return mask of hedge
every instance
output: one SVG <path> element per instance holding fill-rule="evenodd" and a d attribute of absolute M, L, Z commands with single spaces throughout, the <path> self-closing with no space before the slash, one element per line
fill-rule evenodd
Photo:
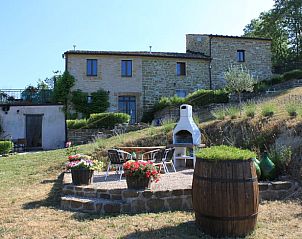
<path fill-rule="evenodd" d="M 4 141 L 0 141 L 0 154 L 3 155 L 7 154 L 12 151 L 14 145 L 13 142 L 6 140 Z"/>
<path fill-rule="evenodd" d="M 130 115 L 123 113 L 100 113 L 96 114 L 91 114 L 88 120 L 87 119 L 88 127 L 91 128 L 112 128 L 117 124 L 128 123 L 130 120 Z"/>
<path fill-rule="evenodd" d="M 288 81 L 286 80 L 298 79 L 302 79 L 302 70 L 298 69 L 297 70 L 293 70 L 285 73 L 283 75 L 284 80 L 285 80 Z"/>
<path fill-rule="evenodd" d="M 85 119 L 77 119 L 73 120 L 68 120 L 66 121 L 67 125 L 67 128 L 70 129 L 74 129 L 87 128 L 87 120 Z"/>
<path fill-rule="evenodd" d="M 176 96 L 170 97 L 164 97 L 159 100 L 153 107 L 150 111 L 146 112 L 144 112 L 142 120 L 142 122 L 150 122 L 153 120 L 155 112 L 159 111 L 167 107 L 172 106 L 178 106 L 182 104 L 189 104 L 193 106 L 194 107 L 198 107 L 207 105 L 213 103 L 228 103 L 229 99 L 229 94 L 226 90 L 222 89 L 218 90 L 205 90 L 201 89 L 194 92 L 190 94 L 186 97 L 185 98 L 181 98 Z"/>
<path fill-rule="evenodd" d="M 87 120 L 85 119 L 68 120 L 66 121 L 68 130 L 69 129 L 92 128 L 104 128 L 111 129 L 117 124 L 127 123 L 130 121 L 130 117 L 128 114 L 120 113 L 98 113 L 96 114 L 91 114 L 89 118 Z"/>

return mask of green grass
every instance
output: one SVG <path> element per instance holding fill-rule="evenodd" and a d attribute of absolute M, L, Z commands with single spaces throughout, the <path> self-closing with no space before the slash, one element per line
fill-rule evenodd
<path fill-rule="evenodd" d="M 277 109 L 276 105 L 275 104 L 271 102 L 268 102 L 261 105 L 261 115 L 265 117 L 271 117 L 276 113 Z"/>
<path fill-rule="evenodd" d="M 218 161 L 223 160 L 248 160 L 248 159 L 256 157 L 256 153 L 253 152 L 249 150 L 245 150 L 230 146 L 222 145 L 218 146 L 214 146 L 207 148 L 205 148 L 197 152 L 196 156 L 203 159 L 208 160 Z"/>
<path fill-rule="evenodd" d="M 59 201 L 61 185 L 58 177 L 63 170 L 64 164 L 67 159 L 64 149 L 51 151 L 16 155 L 0 158 L 0 237 L 4 239 L 21 238 L 135 238 L 197 238 L 208 239 L 213 238 L 204 234 L 196 227 L 194 213 L 183 211 L 156 213 L 146 213 L 131 215 L 91 215 L 84 213 L 64 211 L 59 209 Z M 268 238 L 267 234 L 272 238 L 280 238 L 284 235 L 290 235 L 294 238 L 301 238 L 301 220 L 298 212 L 302 209 L 299 202 L 269 202 L 260 205 L 257 231 L 245 238 L 249 239 Z M 96 143 L 79 146 L 79 153 L 90 154 L 97 148 L 106 149 L 117 145 L 136 144 L 150 138 L 150 144 L 154 143 L 157 138 L 164 144 L 161 138 L 166 134 L 162 131 L 172 130 L 173 124 L 160 127 L 153 127 L 98 141 Z"/>
<path fill-rule="evenodd" d="M 248 104 L 244 104 L 243 109 L 244 112 L 247 117 L 253 118 L 256 114 L 256 112 L 257 108 L 255 103 L 246 103 Z"/>
<path fill-rule="evenodd" d="M 211 113 L 215 119 L 222 120 L 224 120 L 226 116 L 226 110 L 223 108 L 219 108 L 221 109 L 216 109 L 212 111 L 211 112 Z"/>

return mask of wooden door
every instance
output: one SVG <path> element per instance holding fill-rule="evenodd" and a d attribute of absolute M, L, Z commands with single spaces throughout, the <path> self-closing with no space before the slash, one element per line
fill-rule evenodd
<path fill-rule="evenodd" d="M 41 148 L 42 146 L 42 119 L 43 115 L 39 114 L 29 114 L 27 115 L 26 116 L 26 134 L 27 148 Z"/>

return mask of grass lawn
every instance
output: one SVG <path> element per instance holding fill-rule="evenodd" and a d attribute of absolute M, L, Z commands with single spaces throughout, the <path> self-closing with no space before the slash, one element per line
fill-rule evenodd
<path fill-rule="evenodd" d="M 111 216 L 93 216 L 86 214 L 59 210 L 60 182 L 59 177 L 66 159 L 65 150 L 56 150 L 47 152 L 33 153 L 22 155 L 16 155 L 0 159 L 0 238 L 127 238 L 210 238 L 199 231 L 194 225 L 194 214 L 190 212 L 173 212 Z M 273 238 L 302 238 L 302 208 L 301 198 L 290 201 L 266 202 L 260 205 L 257 230 L 247 238 Z M 129 133 L 122 136 L 100 141 L 97 145 L 105 148 L 114 145 L 130 142 L 138 138 L 148 137 L 166 131 L 161 128 L 156 128 Z M 80 152 L 91 152 L 96 144 L 80 146 Z"/>

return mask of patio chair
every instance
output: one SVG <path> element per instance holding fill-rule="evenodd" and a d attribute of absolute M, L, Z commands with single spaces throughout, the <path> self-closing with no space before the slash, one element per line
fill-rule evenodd
<path fill-rule="evenodd" d="M 114 149 L 110 149 L 112 150 L 108 150 L 108 156 L 109 162 L 106 173 L 105 180 L 107 180 L 107 176 L 108 178 L 110 168 L 113 166 L 117 167 L 116 169 L 116 173 L 120 175 L 120 179 L 119 179 L 120 181 L 124 172 L 123 169 L 123 163 L 127 161 L 128 160 L 132 159 L 132 157 L 130 153 L 120 150 Z"/>
<path fill-rule="evenodd" d="M 169 172 L 167 165 L 170 164 L 174 171 L 175 172 L 176 172 L 175 165 L 174 167 L 173 159 L 175 148 L 169 148 L 165 149 L 162 159 L 164 169 L 166 173 L 170 173 Z"/>
<path fill-rule="evenodd" d="M 142 160 L 148 160 L 152 162 L 155 166 L 159 167 L 159 171 L 160 173 L 161 169 L 164 169 L 165 174 L 166 172 L 165 168 L 163 164 L 162 158 L 164 151 L 164 149 L 157 149 L 155 150 L 149 151 L 143 154 L 142 155 Z"/>

